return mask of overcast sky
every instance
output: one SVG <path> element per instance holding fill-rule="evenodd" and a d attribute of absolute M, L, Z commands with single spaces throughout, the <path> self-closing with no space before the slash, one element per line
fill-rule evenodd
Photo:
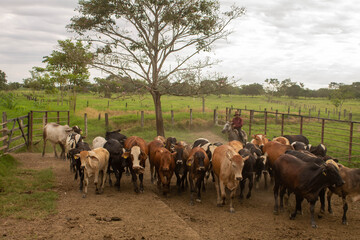
<path fill-rule="evenodd" d="M 220 0 L 221 4 L 225 6 L 234 3 L 247 9 L 246 14 L 231 25 L 234 32 L 228 39 L 217 43 L 213 56 L 222 61 L 214 70 L 223 73 L 227 76 L 233 76 L 237 79 L 241 79 L 240 84 L 258 83 L 263 84 L 266 78 L 276 78 L 282 80 L 289 78 L 294 82 L 303 82 L 306 88 L 317 89 L 323 87 L 328 87 L 329 82 L 339 82 L 350 84 L 360 80 L 360 2 L 356 0 L 300 0 L 296 1 L 286 0 Z M 0 0 L 0 69 L 6 73 L 8 82 L 22 82 L 24 78 L 30 77 L 29 71 L 34 66 L 42 66 L 43 56 L 48 56 L 56 48 L 58 40 L 64 40 L 74 36 L 67 32 L 65 26 L 70 23 L 70 18 L 76 14 L 77 0 Z"/>

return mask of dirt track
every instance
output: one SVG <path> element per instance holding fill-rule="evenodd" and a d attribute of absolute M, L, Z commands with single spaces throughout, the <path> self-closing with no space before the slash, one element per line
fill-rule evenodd
<path fill-rule="evenodd" d="M 345 226 L 341 224 L 342 205 L 339 197 L 333 196 L 333 215 L 326 214 L 322 219 L 317 219 L 318 229 L 311 229 L 308 203 L 304 201 L 303 206 L 304 215 L 300 215 L 293 221 L 289 220 L 289 212 L 294 206 L 294 197 L 289 198 L 290 207 L 279 215 L 273 215 L 273 197 L 271 189 L 264 190 L 262 184 L 259 189 L 254 189 L 251 199 L 234 202 L 236 213 L 230 214 L 228 205 L 221 208 L 216 207 L 216 191 L 212 182 L 207 183 L 207 191 L 202 194 L 203 203 L 197 203 L 193 206 L 189 205 L 189 193 L 185 192 L 178 196 L 175 187 L 175 175 L 173 179 L 172 190 L 170 197 L 164 197 L 158 193 L 157 187 L 151 184 L 148 166 L 144 179 L 145 192 L 137 195 L 133 190 L 130 178 L 124 175 L 121 184 L 121 192 L 106 185 L 104 194 L 96 196 L 92 183 L 89 187 L 88 197 L 84 199 L 78 189 L 78 183 L 70 172 L 68 162 L 53 158 L 53 154 L 47 154 L 43 159 L 40 153 L 24 153 L 14 155 L 22 163 L 24 168 L 38 169 L 51 167 L 56 175 L 56 185 L 55 190 L 60 194 L 57 206 L 58 213 L 50 216 L 45 219 L 38 219 L 31 221 L 12 219 L 0 219 L 0 238 L 5 239 L 359 239 L 360 233 L 360 203 L 349 204 L 348 219 L 349 225 Z M 207 138 L 213 141 L 219 141 L 210 133 L 206 133 Z M 316 204 L 316 213 L 319 209 L 319 204 Z"/>

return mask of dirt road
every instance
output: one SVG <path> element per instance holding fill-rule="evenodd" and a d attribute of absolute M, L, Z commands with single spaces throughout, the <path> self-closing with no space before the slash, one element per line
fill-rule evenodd
<path fill-rule="evenodd" d="M 192 206 L 189 205 L 190 196 L 188 191 L 177 195 L 174 175 L 171 195 L 166 197 L 158 193 L 157 187 L 150 183 L 149 169 L 147 168 L 144 180 L 145 192 L 137 195 L 133 190 L 130 178 L 124 175 L 121 184 L 121 191 L 119 192 L 113 187 L 106 186 L 103 195 L 95 195 L 94 185 L 90 184 L 88 196 L 84 199 L 78 189 L 78 183 L 70 172 L 68 162 L 53 158 L 53 154 L 47 154 L 43 159 L 40 153 L 22 153 L 13 155 L 23 163 L 22 167 L 33 169 L 52 168 L 56 177 L 55 191 L 60 195 L 57 204 L 58 213 L 50 216 L 45 219 L 38 219 L 30 221 L 7 218 L 0 220 L 0 239 L 7 239 L 359 239 L 360 233 L 360 207 L 359 203 L 350 204 L 348 215 L 349 226 L 341 225 L 342 205 L 340 200 L 337 196 L 333 197 L 333 215 L 326 213 L 322 219 L 316 219 L 319 229 L 312 229 L 310 225 L 309 207 L 307 202 L 303 202 L 303 215 L 298 215 L 295 221 L 289 220 L 289 212 L 294 206 L 294 197 L 289 198 L 290 207 L 278 216 L 272 213 L 274 201 L 271 189 L 264 190 L 262 185 L 254 190 L 251 198 L 235 202 L 235 214 L 230 214 L 228 205 L 220 208 L 216 206 L 216 192 L 213 182 L 208 182 L 206 192 L 202 194 L 203 201 Z M 209 133 L 199 133 L 214 141 L 224 141 Z M 316 204 L 316 213 L 319 209 L 319 204 Z"/>

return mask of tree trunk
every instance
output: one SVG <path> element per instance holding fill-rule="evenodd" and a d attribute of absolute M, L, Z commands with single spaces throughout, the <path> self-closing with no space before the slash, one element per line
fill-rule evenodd
<path fill-rule="evenodd" d="M 157 135 L 160 136 L 165 136 L 164 129 L 164 125 L 163 121 L 161 103 L 161 99 L 160 101 L 161 95 L 158 93 L 160 92 L 153 92 L 151 93 L 153 98 L 155 108 L 156 122 Z"/>

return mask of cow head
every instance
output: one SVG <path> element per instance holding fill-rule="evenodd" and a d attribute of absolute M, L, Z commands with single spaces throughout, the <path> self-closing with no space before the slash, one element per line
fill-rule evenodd
<path fill-rule="evenodd" d="M 186 163 L 186 157 L 184 151 L 184 146 L 178 144 L 178 145 L 175 146 L 174 158 L 175 162 L 175 171 L 182 177 L 185 171 L 186 166 L 185 161 Z"/>
<path fill-rule="evenodd" d="M 253 138 L 251 142 L 252 143 L 258 146 L 262 146 L 268 142 L 268 138 L 267 140 L 266 135 L 262 134 L 254 134 L 256 135 L 252 135 L 252 139 Z"/>
<path fill-rule="evenodd" d="M 192 167 L 192 169 L 193 169 L 198 172 L 205 172 L 205 155 L 202 151 L 198 151 L 194 153 L 192 157 L 190 157 L 188 161 L 188 165 Z"/>
<path fill-rule="evenodd" d="M 98 157 L 96 153 L 92 151 L 82 151 L 78 154 L 76 154 L 73 156 L 80 158 L 81 165 L 80 167 L 82 170 L 86 168 L 87 165 L 91 167 L 91 168 L 95 168 L 97 166 L 93 165 L 96 164 L 90 159 L 93 158 L 98 159 Z"/>
<path fill-rule="evenodd" d="M 171 152 L 174 152 L 176 143 L 177 141 L 177 139 L 173 137 L 169 137 L 166 139 L 165 148 L 167 149 Z"/>
<path fill-rule="evenodd" d="M 343 185 L 344 183 L 344 182 L 339 172 L 339 167 L 336 162 L 330 159 L 331 160 L 327 160 L 325 164 L 325 168 L 323 170 L 322 174 L 330 181 L 330 185 L 336 185 L 333 187 L 339 187 Z"/>
<path fill-rule="evenodd" d="M 79 126 L 76 125 L 72 127 L 72 131 L 73 131 L 78 134 L 81 134 L 82 132 L 82 131 Z"/>
<path fill-rule="evenodd" d="M 132 165 L 133 170 L 138 174 L 139 173 L 144 173 L 144 166 L 143 168 L 146 158 L 147 160 L 147 154 L 142 151 L 141 150 L 139 146 L 133 146 L 130 150 L 123 153 L 123 158 L 126 159 L 130 158 Z"/>
<path fill-rule="evenodd" d="M 245 161 L 250 157 L 248 156 L 244 158 L 243 158 L 238 154 L 234 154 L 233 152 L 229 151 L 226 152 L 226 157 L 230 160 L 231 166 L 231 171 L 234 175 L 234 180 L 242 181 L 242 172 L 244 165 L 244 161 Z"/>

